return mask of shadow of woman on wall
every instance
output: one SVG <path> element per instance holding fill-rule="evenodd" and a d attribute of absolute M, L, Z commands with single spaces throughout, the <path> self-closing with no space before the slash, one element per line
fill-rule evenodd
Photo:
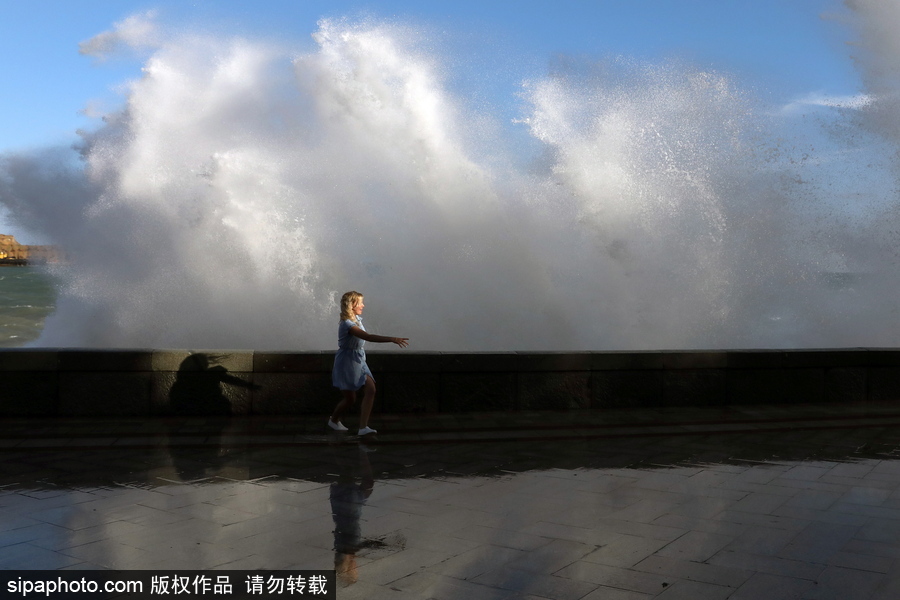
<path fill-rule="evenodd" d="M 225 416 L 233 414 L 232 404 L 223 389 L 222 384 L 252 389 L 261 389 L 257 385 L 230 374 L 226 368 L 220 364 L 228 355 L 198 353 L 187 356 L 181 363 L 170 392 L 170 408 L 175 415 L 200 415 Z"/>

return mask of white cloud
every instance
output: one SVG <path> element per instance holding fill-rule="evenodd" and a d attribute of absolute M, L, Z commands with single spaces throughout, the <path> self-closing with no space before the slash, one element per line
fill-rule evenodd
<path fill-rule="evenodd" d="M 136 49 L 156 45 L 159 37 L 156 21 L 157 12 L 153 10 L 130 16 L 122 21 L 115 23 L 113 29 L 99 34 L 79 44 L 79 53 L 104 60 L 111 55 L 126 49 Z"/>

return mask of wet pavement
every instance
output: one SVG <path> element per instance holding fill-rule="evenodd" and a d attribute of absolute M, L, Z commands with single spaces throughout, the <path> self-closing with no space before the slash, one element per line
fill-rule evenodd
<path fill-rule="evenodd" d="M 325 418 L 3 420 L 0 428 L 0 569 L 338 569 L 338 598 L 555 599 L 896 599 L 900 590 L 900 405 L 863 404 L 549 412 L 375 417 L 378 437 L 364 439 L 325 431 Z"/>

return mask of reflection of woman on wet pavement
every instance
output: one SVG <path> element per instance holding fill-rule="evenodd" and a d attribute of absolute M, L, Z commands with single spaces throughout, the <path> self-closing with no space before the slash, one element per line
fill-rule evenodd
<path fill-rule="evenodd" d="M 342 397 L 328 421 L 328 426 L 337 431 L 348 430 L 341 422 L 343 415 L 355 403 L 357 390 L 364 387 L 364 395 L 360 410 L 359 435 L 373 434 L 378 432 L 368 426 L 368 420 L 373 406 L 376 389 L 374 379 L 366 363 L 364 345 L 366 341 L 378 343 L 394 343 L 403 348 L 408 346 L 408 338 L 381 336 L 368 333 L 362 324 L 361 315 L 364 308 L 363 295 L 358 292 L 351 291 L 342 295 L 340 309 L 340 322 L 338 335 L 339 347 L 335 359 L 332 376 L 334 386 L 341 390 Z"/>
<path fill-rule="evenodd" d="M 363 506 L 371 494 L 374 486 L 374 479 L 366 451 L 360 447 L 359 452 L 359 468 L 361 480 L 358 484 L 354 475 L 354 468 L 348 464 L 342 466 L 338 480 L 330 485 L 330 500 L 334 525 L 335 570 L 339 580 L 346 585 L 354 584 L 358 580 L 356 560 L 356 554 L 365 544 L 361 536 L 360 521 Z"/>

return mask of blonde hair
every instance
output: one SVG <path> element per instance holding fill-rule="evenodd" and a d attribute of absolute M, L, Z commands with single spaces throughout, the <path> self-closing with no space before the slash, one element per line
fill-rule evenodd
<path fill-rule="evenodd" d="M 342 296 L 340 303 L 340 316 L 341 320 L 350 320 L 355 321 L 357 320 L 356 316 L 352 311 L 362 300 L 364 296 L 360 293 L 355 291 L 349 291 Z"/>

